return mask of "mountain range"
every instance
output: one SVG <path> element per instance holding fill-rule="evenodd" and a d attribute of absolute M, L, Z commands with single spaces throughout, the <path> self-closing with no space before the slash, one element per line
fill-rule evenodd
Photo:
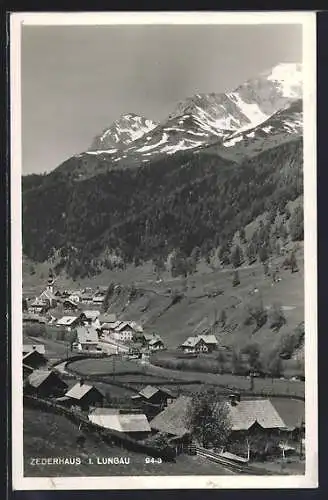
<path fill-rule="evenodd" d="M 114 254 L 124 260 L 153 258 L 160 255 L 165 257 L 178 248 L 188 255 L 196 247 L 202 247 L 205 253 L 232 237 L 234 232 L 264 211 L 296 198 L 302 191 L 302 65 L 295 63 L 282 63 L 245 82 L 234 90 L 224 93 L 197 94 L 177 104 L 171 113 L 159 123 L 132 113 L 123 115 L 93 139 L 89 148 L 67 160 L 47 175 L 23 176 L 23 238 L 25 254 L 34 260 L 44 260 L 59 255 L 64 268 L 70 267 L 69 263 L 83 263 L 82 268 L 95 266 Z"/>

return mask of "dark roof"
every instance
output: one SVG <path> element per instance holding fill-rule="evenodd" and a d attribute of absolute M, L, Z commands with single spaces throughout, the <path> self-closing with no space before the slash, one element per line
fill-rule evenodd
<path fill-rule="evenodd" d="M 256 423 L 265 429 L 272 429 L 274 428 L 281 429 L 286 427 L 284 422 L 281 418 L 269 399 L 255 399 L 253 400 L 243 400 L 234 405 L 234 404 L 227 403 L 229 411 L 231 427 L 232 431 L 247 430 L 250 428 Z"/>
<path fill-rule="evenodd" d="M 150 422 L 151 428 L 160 432 L 176 436 L 182 436 L 190 432 L 186 420 L 189 410 L 189 406 L 192 398 L 185 396 L 181 396 L 173 402 L 165 409 L 160 413 Z"/>
<path fill-rule="evenodd" d="M 93 389 L 97 391 L 101 395 L 103 394 L 94 386 L 89 385 L 84 383 L 82 384 L 79 382 L 73 386 L 66 394 L 67 397 L 78 400 L 82 399 L 85 395 Z"/>
<path fill-rule="evenodd" d="M 34 370 L 28 378 L 28 382 L 32 387 L 37 388 L 41 386 L 43 382 L 49 378 L 51 378 L 61 385 L 67 387 L 67 384 L 63 381 L 61 379 L 57 374 L 52 371 L 46 370 Z"/>
<path fill-rule="evenodd" d="M 304 401 L 294 399 L 280 398 L 272 398 L 270 401 L 284 422 L 286 427 L 292 429 L 300 427 L 305 421 L 305 405 Z"/>

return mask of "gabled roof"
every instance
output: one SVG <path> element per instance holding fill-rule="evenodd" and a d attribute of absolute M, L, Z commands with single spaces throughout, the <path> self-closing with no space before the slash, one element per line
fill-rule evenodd
<path fill-rule="evenodd" d="M 147 342 L 149 342 L 155 339 L 158 340 L 162 340 L 160 336 L 158 334 L 154 333 L 145 333 L 144 332 L 143 337 Z"/>
<path fill-rule="evenodd" d="M 77 330 L 77 341 L 81 343 L 92 342 L 98 342 L 98 334 L 95 328 L 91 326 L 87 325 L 83 326 L 81 326 L 77 327 L 76 332 Z"/>
<path fill-rule="evenodd" d="M 45 345 L 43 344 L 24 344 L 23 347 L 22 352 L 28 354 L 26 353 L 30 353 L 36 351 L 40 354 L 45 354 Z"/>
<path fill-rule="evenodd" d="M 154 345 L 158 343 L 162 343 L 163 345 L 163 342 L 161 338 L 154 338 L 149 341 L 149 345 Z"/>
<path fill-rule="evenodd" d="M 45 298 L 51 301 L 52 300 L 57 300 L 57 299 L 53 292 L 52 293 L 49 289 L 45 289 L 40 295 L 40 299 Z"/>
<path fill-rule="evenodd" d="M 116 327 L 115 326 L 115 331 L 118 332 L 122 331 L 123 330 L 128 327 L 129 328 L 133 329 L 129 323 L 130 322 L 124 321 L 122 322 L 121 323 L 121 324 Z"/>
<path fill-rule="evenodd" d="M 285 424 L 286 428 L 292 429 L 299 428 L 305 421 L 305 406 L 304 401 L 284 398 L 285 399 L 274 398 L 270 400 L 272 404 Z"/>
<path fill-rule="evenodd" d="M 113 323 L 111 323 L 113 329 L 115 329 L 119 326 L 121 325 L 122 321 L 118 320 Z"/>
<path fill-rule="evenodd" d="M 160 390 L 156 387 L 149 385 L 145 387 L 138 393 L 141 395 L 141 396 L 147 399 L 149 399 Z"/>
<path fill-rule="evenodd" d="M 206 344 L 218 344 L 217 338 L 212 334 L 208 335 L 199 335 L 199 338 L 202 338 Z"/>
<path fill-rule="evenodd" d="M 78 308 L 78 303 L 77 303 L 71 299 L 70 298 L 66 298 L 63 302 L 63 304 L 68 304 L 74 307 L 74 308 Z"/>
<path fill-rule="evenodd" d="M 89 420 L 103 427 L 115 430 L 121 432 L 150 432 L 151 430 L 149 423 L 145 414 L 120 414 L 118 410 L 114 414 L 114 411 L 105 411 L 108 409 L 97 409 L 98 411 L 94 411 L 89 414 Z"/>
<path fill-rule="evenodd" d="M 286 427 L 283 421 L 269 399 L 256 399 L 252 400 L 243 400 L 234 405 L 227 403 L 229 411 L 231 427 L 232 431 L 247 430 L 256 423 L 265 429 L 282 428 Z"/>
<path fill-rule="evenodd" d="M 186 420 L 189 410 L 189 406 L 191 402 L 191 397 L 181 396 L 173 402 L 153 419 L 150 423 L 151 428 L 160 432 L 168 434 L 175 436 L 182 436 L 190 432 Z"/>
<path fill-rule="evenodd" d="M 68 326 L 74 323 L 78 318 L 78 316 L 64 316 L 57 321 L 57 325 L 64 326 Z"/>
<path fill-rule="evenodd" d="M 182 346 L 187 347 L 195 347 L 200 341 L 204 340 L 197 336 L 193 336 L 195 337 L 189 337 L 182 345 Z"/>
<path fill-rule="evenodd" d="M 135 321 L 128 321 L 128 323 L 133 330 L 138 333 L 142 333 L 143 332 L 143 328 L 141 324 L 140 324 Z"/>
<path fill-rule="evenodd" d="M 40 387 L 44 381 L 48 379 L 50 377 L 54 379 L 58 383 L 63 386 L 63 387 L 68 385 L 63 381 L 61 379 L 57 374 L 52 371 L 46 370 L 35 370 L 29 375 L 28 380 L 29 384 L 33 387 L 36 388 Z"/>
<path fill-rule="evenodd" d="M 101 394 L 101 392 L 93 386 L 84 383 L 82 384 L 79 382 L 73 386 L 66 394 L 65 396 L 70 398 L 79 400 L 83 398 L 90 390 L 95 389 Z"/>

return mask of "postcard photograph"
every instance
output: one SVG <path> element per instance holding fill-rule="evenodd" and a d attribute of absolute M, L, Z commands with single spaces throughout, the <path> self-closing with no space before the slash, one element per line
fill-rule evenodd
<path fill-rule="evenodd" d="M 11 132 L 12 457 L 14 489 L 252 488 L 317 487 L 316 160 L 316 84 L 315 15 L 309 12 L 223 13 L 166 13 L 142 13 L 12 14 L 10 34 Z"/>

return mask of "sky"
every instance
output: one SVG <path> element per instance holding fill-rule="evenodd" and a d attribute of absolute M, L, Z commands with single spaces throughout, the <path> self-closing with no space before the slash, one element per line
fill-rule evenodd
<path fill-rule="evenodd" d="M 23 174 L 40 173 L 52 170 L 68 158 L 89 148 L 94 137 L 125 113 L 135 113 L 156 121 L 164 120 L 180 101 L 197 93 L 230 91 L 246 80 L 281 62 L 302 62 L 302 25 L 209 25 L 59 26 L 22 26 L 22 64 L 21 68 L 22 104 L 22 142 Z"/>

